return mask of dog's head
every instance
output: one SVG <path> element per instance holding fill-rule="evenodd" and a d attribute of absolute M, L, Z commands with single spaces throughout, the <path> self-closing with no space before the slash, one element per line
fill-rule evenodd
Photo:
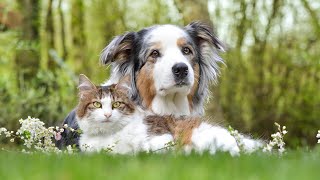
<path fill-rule="evenodd" d="M 147 28 L 137 32 L 129 32 L 115 38 L 112 41 L 102 52 L 101 57 L 102 64 L 112 64 L 112 70 L 111 78 L 118 80 L 124 76 L 129 75 L 131 79 L 132 98 L 145 107 L 152 109 L 152 104 L 155 97 L 168 97 L 173 100 L 176 96 L 188 98 L 190 114 L 203 114 L 202 104 L 208 93 L 208 84 L 212 81 L 216 81 L 219 73 L 219 68 L 217 62 L 223 62 L 218 53 L 219 50 L 224 50 L 222 44 L 214 34 L 211 28 L 204 24 L 198 22 L 194 22 L 182 28 L 172 25 L 158 25 Z"/>

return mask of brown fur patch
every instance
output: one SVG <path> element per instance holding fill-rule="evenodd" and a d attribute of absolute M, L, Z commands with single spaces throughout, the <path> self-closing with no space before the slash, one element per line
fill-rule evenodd
<path fill-rule="evenodd" d="M 194 50 L 192 46 L 191 47 L 190 43 L 188 43 L 187 39 L 183 37 L 182 37 L 178 39 L 177 42 L 177 46 L 181 48 L 186 47 L 188 47 L 192 52 L 194 52 Z M 191 52 L 190 57 L 193 58 L 194 57 L 193 53 L 192 53 Z"/>
<path fill-rule="evenodd" d="M 146 108 L 150 108 L 151 104 L 153 99 L 156 94 L 156 92 L 154 84 L 153 73 L 154 63 L 150 60 L 148 60 L 145 65 L 141 68 L 139 73 L 137 76 L 137 88 L 141 97 L 142 97 L 142 103 Z"/>
<path fill-rule="evenodd" d="M 163 116 L 151 115 L 153 116 L 148 116 L 144 119 L 144 123 L 148 126 L 148 133 L 152 134 L 153 135 L 160 135 L 168 133 L 172 133 L 171 130 L 175 125 L 175 123 L 171 116 Z"/>
<path fill-rule="evenodd" d="M 128 94 L 128 89 L 124 87 L 116 85 L 114 89 L 111 89 L 112 99 L 115 103 L 117 101 L 122 102 L 121 104 L 117 109 L 121 110 L 121 113 L 128 115 L 132 114 L 135 110 L 135 104 L 129 99 Z"/>
<path fill-rule="evenodd" d="M 175 126 L 173 130 L 173 135 L 175 140 L 178 144 L 179 145 L 183 146 L 191 143 L 191 140 L 193 129 L 198 128 L 201 122 L 199 118 L 195 117 L 188 117 L 186 118 L 182 118 L 175 121 Z"/>
<path fill-rule="evenodd" d="M 180 38 L 178 38 L 177 43 L 178 47 L 181 47 L 186 45 L 187 43 L 187 42 L 186 38 L 182 37 Z"/>
<path fill-rule="evenodd" d="M 190 144 L 193 130 L 199 126 L 201 122 L 200 118 L 194 117 L 189 117 L 184 116 L 177 118 L 173 116 L 160 116 L 154 115 L 152 116 L 147 116 L 144 120 L 145 123 L 148 127 L 148 133 L 149 133 L 153 135 L 160 135 L 170 133 L 173 135 L 175 142 L 182 146 L 185 145 Z"/>
<path fill-rule="evenodd" d="M 132 42 L 129 40 L 125 40 L 127 41 L 122 42 L 117 48 L 114 52 L 115 53 L 114 56 L 114 61 L 127 61 L 128 59 L 128 57 L 132 48 Z"/>
<path fill-rule="evenodd" d="M 193 68 L 194 72 L 194 84 L 189 94 L 188 95 L 188 99 L 190 112 L 192 112 L 193 108 L 193 97 L 195 94 L 198 88 L 199 84 L 200 72 L 200 68 L 198 63 L 194 62 Z"/>
<path fill-rule="evenodd" d="M 98 99 L 98 91 L 97 89 L 93 89 L 91 90 L 81 91 L 79 92 L 79 96 L 80 98 L 79 103 L 77 107 L 76 113 L 78 117 L 82 118 L 86 113 L 87 108 L 89 104 L 90 104 L 96 99 Z"/>
<path fill-rule="evenodd" d="M 130 86 L 131 83 L 131 79 L 130 75 L 126 75 L 120 79 L 117 85 L 125 85 Z"/>

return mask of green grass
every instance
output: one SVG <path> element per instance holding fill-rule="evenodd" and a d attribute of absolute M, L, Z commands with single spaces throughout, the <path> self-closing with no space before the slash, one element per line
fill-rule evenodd
<path fill-rule="evenodd" d="M 0 152 L 0 180 L 11 179 L 17 180 L 20 179 L 101 179 L 128 179 L 132 180 L 137 179 L 226 179 L 291 179 L 318 179 L 320 176 L 320 150 L 311 152 L 298 151 L 290 152 L 281 157 L 274 155 L 261 154 L 245 155 L 238 157 L 232 157 L 227 154 L 219 153 L 213 156 L 207 154 L 203 155 L 199 155 L 193 154 L 189 156 L 170 154 L 142 154 L 135 156 L 111 156 L 103 154 L 96 154 L 88 155 L 84 154 L 68 155 L 56 155 L 36 154 L 30 155 L 12 152 Z"/>

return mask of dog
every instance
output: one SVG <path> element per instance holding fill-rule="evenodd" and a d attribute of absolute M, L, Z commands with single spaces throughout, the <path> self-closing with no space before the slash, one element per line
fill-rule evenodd
<path fill-rule="evenodd" d="M 136 104 L 146 110 L 158 115 L 172 115 L 177 117 L 183 115 L 200 116 L 204 114 L 204 109 L 203 104 L 209 93 L 209 83 L 216 82 L 219 75 L 219 63 L 224 63 L 219 53 L 225 51 L 225 47 L 214 33 L 212 28 L 205 24 L 200 22 L 193 22 L 184 27 L 172 25 L 157 25 L 145 28 L 137 32 L 128 32 L 122 35 L 116 36 L 102 51 L 100 57 L 100 62 L 104 65 L 111 65 L 111 74 L 109 80 L 102 85 L 117 84 L 125 79 L 129 82 L 130 90 L 129 95 Z M 78 141 L 78 135 L 74 132 L 66 130 L 62 135 L 62 139 L 57 144 L 60 148 L 66 145 L 73 144 Z M 78 129 L 75 118 L 75 111 L 73 110 L 65 119 L 63 123 L 68 125 L 74 129 Z"/>
<path fill-rule="evenodd" d="M 224 51 L 225 47 L 213 32 L 212 28 L 207 25 L 200 22 L 193 22 L 184 27 L 180 27 L 173 25 L 157 25 L 146 28 L 136 32 L 128 32 L 122 35 L 115 37 L 107 47 L 101 53 L 100 60 L 103 65 L 111 65 L 111 78 L 104 84 L 107 85 L 117 83 L 123 78 L 127 76 L 131 79 L 131 90 L 130 95 L 135 102 L 142 107 L 149 110 L 158 115 L 173 115 L 177 116 L 186 115 L 204 115 L 204 109 L 203 104 L 209 93 L 209 86 L 210 82 L 216 82 L 219 74 L 219 63 L 223 63 L 223 59 L 219 56 L 219 52 Z"/>

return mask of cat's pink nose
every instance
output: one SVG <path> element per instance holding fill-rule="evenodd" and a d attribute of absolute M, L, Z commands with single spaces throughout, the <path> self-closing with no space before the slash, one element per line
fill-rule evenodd
<path fill-rule="evenodd" d="M 110 113 L 105 113 L 104 116 L 108 118 L 110 118 L 112 114 Z"/>

